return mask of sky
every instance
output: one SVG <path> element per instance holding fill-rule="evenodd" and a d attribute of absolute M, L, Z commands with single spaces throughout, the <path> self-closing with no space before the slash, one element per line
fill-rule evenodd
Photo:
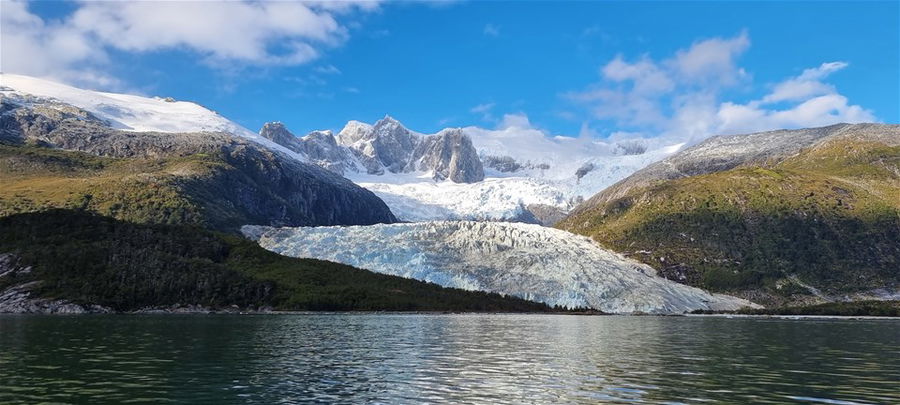
<path fill-rule="evenodd" d="M 445 127 L 519 128 L 540 130 L 546 134 L 616 139 L 623 137 L 671 137 L 692 142 L 710 135 L 826 125 L 839 122 L 900 122 L 900 1 L 736 2 L 727 1 L 665 2 L 434 1 L 430 2 L 290 2 L 210 1 L 90 2 L 0 0 L 0 71 L 45 77 L 86 88 L 175 98 L 197 102 L 255 131 L 268 121 L 283 121 L 296 135 L 317 129 L 340 130 L 348 120 L 373 122 L 389 114 L 417 132 L 431 133 Z"/>

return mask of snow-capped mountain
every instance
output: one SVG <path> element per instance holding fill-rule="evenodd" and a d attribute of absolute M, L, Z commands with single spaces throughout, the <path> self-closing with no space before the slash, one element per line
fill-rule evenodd
<path fill-rule="evenodd" d="M 120 130 L 139 132 L 148 131 L 168 133 L 209 132 L 223 132 L 251 140 L 268 148 L 283 152 L 298 160 L 305 161 L 305 156 L 291 151 L 196 103 L 175 100 L 170 98 L 151 97 L 86 90 L 43 79 L 13 74 L 1 73 L 0 78 L 0 89 L 5 97 L 13 100 L 22 105 L 44 104 L 55 102 L 72 105 L 89 112 L 106 123 L 109 127 Z"/>
<path fill-rule="evenodd" d="M 495 292 L 566 307 L 589 307 L 615 313 L 678 313 L 699 309 L 731 310 L 754 304 L 738 298 L 713 294 L 658 277 L 654 269 L 606 250 L 589 239 L 563 231 L 529 224 L 513 223 L 457 221 L 341 227 L 274 228 L 258 226 L 246 226 L 241 229 L 246 236 L 257 240 L 262 247 L 283 255 L 335 261 L 383 273 L 433 282 L 443 286 Z"/>
<path fill-rule="evenodd" d="M 118 211 L 148 207 L 152 212 L 154 193 L 163 188 L 166 203 L 184 198 L 198 208 L 179 217 L 203 218 L 205 224 L 225 229 L 251 222 L 278 225 L 355 225 L 397 221 L 389 209 L 377 196 L 347 179 L 305 161 L 306 155 L 292 151 L 258 135 L 196 104 L 136 96 L 88 91 L 30 77 L 4 74 L 0 78 L 0 141 L 15 145 L 26 144 L 122 159 L 146 159 L 183 162 L 169 170 L 165 164 L 148 164 L 145 171 L 119 171 L 111 166 L 99 182 L 110 181 L 113 187 L 102 186 L 92 198 L 98 205 L 128 207 Z M 153 190 L 147 194 L 115 193 L 119 176 L 137 190 Z M 69 203 L 64 199 L 56 202 L 65 205 Z"/>
<path fill-rule="evenodd" d="M 552 224 L 586 198 L 651 163 L 659 160 L 679 149 L 681 145 L 659 144 L 644 140 L 608 141 L 549 136 L 527 125 L 507 125 L 502 129 L 490 130 L 474 127 L 444 129 L 434 134 L 423 134 L 408 129 L 398 121 L 388 116 L 372 125 L 352 120 L 337 134 L 327 130 L 313 132 L 301 137 L 294 136 L 282 123 L 268 123 L 257 134 L 197 104 L 183 101 L 83 90 L 53 82 L 24 76 L 4 74 L 0 78 L 6 91 L 3 97 L 18 97 L 18 103 L 45 103 L 51 100 L 84 109 L 113 128 L 125 131 L 151 131 L 173 133 L 220 131 L 244 138 L 303 162 L 313 163 L 339 174 L 372 191 L 386 202 L 399 219 L 409 221 L 446 220 L 505 220 Z"/>
<path fill-rule="evenodd" d="M 435 220 L 507 220 L 551 224 L 560 218 L 581 201 L 639 169 L 676 151 L 682 145 L 660 145 L 635 140 L 611 143 L 564 137 L 550 138 L 538 130 L 513 126 L 500 130 L 486 130 L 475 127 L 445 129 L 435 134 L 425 135 L 409 130 L 396 120 L 388 116 L 372 125 L 351 120 L 336 136 L 329 131 L 315 131 L 303 137 L 295 137 L 280 123 L 268 123 L 261 130 L 259 134 L 303 155 L 310 161 L 349 178 L 380 196 L 400 219 L 413 222 Z"/>
<path fill-rule="evenodd" d="M 315 131 L 301 138 L 293 136 L 281 122 L 266 123 L 260 131 L 260 135 L 306 156 L 309 160 L 337 173 L 347 176 L 359 173 L 373 175 L 414 173 L 439 181 L 447 180 L 457 183 L 472 183 L 484 179 L 484 173 L 480 160 L 469 138 L 459 129 L 446 129 L 434 135 L 424 135 L 410 131 L 392 117 L 388 116 L 371 126 L 351 120 L 336 137 L 331 131 Z"/>

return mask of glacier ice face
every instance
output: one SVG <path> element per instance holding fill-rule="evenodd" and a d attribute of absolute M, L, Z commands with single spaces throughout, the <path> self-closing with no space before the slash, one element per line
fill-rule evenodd
<path fill-rule="evenodd" d="M 388 274 L 432 282 L 443 286 L 500 293 L 567 307 L 589 307 L 613 313 L 680 313 L 697 309 L 729 310 L 754 305 L 748 301 L 733 297 L 713 294 L 658 277 L 653 268 L 603 249 L 590 239 L 559 230 L 529 224 L 513 223 L 458 221 L 431 222 L 365 226 L 277 228 L 245 225 L 241 231 L 267 249 L 286 256 L 329 260 Z"/>

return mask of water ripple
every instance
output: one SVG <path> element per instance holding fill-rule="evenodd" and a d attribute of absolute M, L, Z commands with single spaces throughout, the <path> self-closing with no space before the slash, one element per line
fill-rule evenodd
<path fill-rule="evenodd" d="M 390 315 L 317 314 L 313 315 L 207 316 L 95 316 L 73 317 L 0 316 L 0 403 L 238 403 L 261 404 L 292 403 L 458 403 L 462 404 L 581 403 L 639 403 L 662 404 L 726 403 L 811 403 L 844 404 L 900 403 L 900 321 L 795 320 L 643 317 L 592 317 L 524 315 Z"/>

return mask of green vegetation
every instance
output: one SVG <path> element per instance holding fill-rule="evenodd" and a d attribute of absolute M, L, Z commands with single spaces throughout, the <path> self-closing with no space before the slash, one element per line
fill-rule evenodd
<path fill-rule="evenodd" d="M 58 208 L 89 210 L 101 214 L 136 223 L 187 224 L 201 225 L 209 222 L 199 204 L 181 186 L 179 175 L 191 172 L 200 173 L 215 165 L 215 160 L 207 156 L 164 159 L 120 159 L 100 157 L 84 153 L 29 146 L 0 145 L 0 216 Z"/>
<path fill-rule="evenodd" d="M 764 167 L 741 167 L 726 171 L 661 182 L 648 187 L 632 190 L 623 197 L 564 220 L 559 226 L 591 237 L 612 249 L 623 252 L 656 268 L 666 277 L 703 288 L 740 295 L 767 305 L 779 305 L 807 300 L 812 292 L 804 285 L 811 285 L 831 293 L 850 293 L 900 283 L 900 148 L 857 140 L 841 140 L 809 150 L 778 164 Z"/>
<path fill-rule="evenodd" d="M 215 233 L 191 226 L 155 225 L 129 223 L 79 210 L 54 209 L 38 213 L 18 214 L 0 218 L 0 252 L 13 254 L 19 258 L 17 266 L 33 266 L 33 271 L 0 277 L 0 291 L 11 286 L 34 281 L 40 282 L 31 290 L 42 297 L 65 299 L 78 304 L 97 304 L 121 311 L 178 305 L 200 305 L 212 308 L 221 308 L 234 305 L 244 308 L 272 307 L 278 310 L 503 311 L 518 312 L 523 311 L 544 312 L 553 310 L 546 305 L 501 295 L 445 288 L 429 283 L 380 274 L 325 261 L 289 258 L 264 250 L 254 243 L 234 235 Z"/>
<path fill-rule="evenodd" d="M 879 301 L 870 300 L 866 301 L 842 302 L 832 302 L 814 305 L 804 306 L 795 306 L 765 309 L 756 309 L 746 308 L 735 312 L 694 311 L 693 314 L 728 314 L 761 315 L 801 315 L 824 316 L 869 316 L 900 317 L 900 301 Z"/>

